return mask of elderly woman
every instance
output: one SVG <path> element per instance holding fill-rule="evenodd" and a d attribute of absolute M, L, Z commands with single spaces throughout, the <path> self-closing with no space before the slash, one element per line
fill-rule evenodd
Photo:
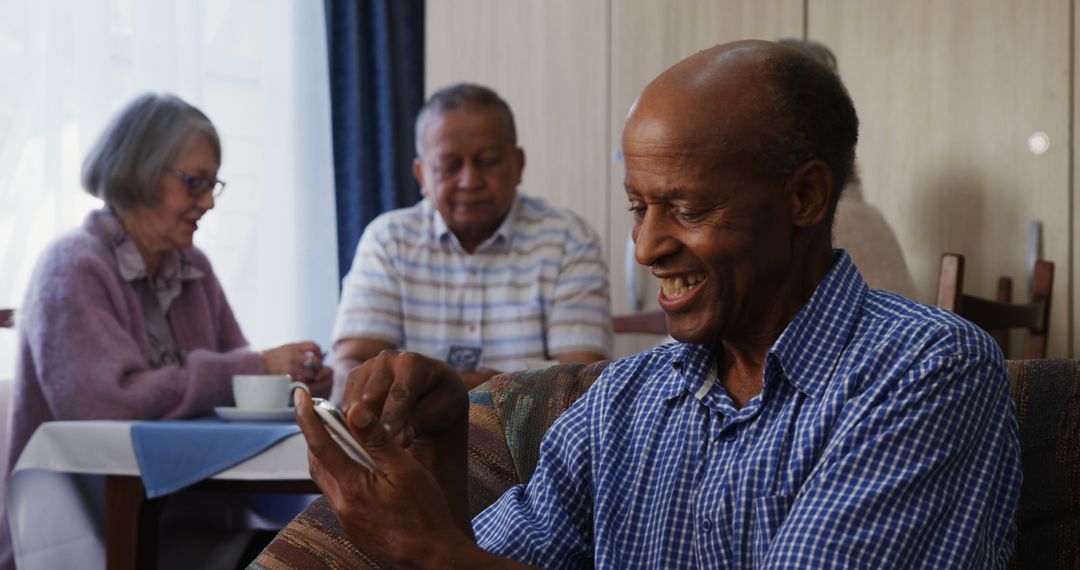
<path fill-rule="evenodd" d="M 215 128 L 201 111 L 172 95 L 145 94 L 130 103 L 109 125 L 84 162 L 82 181 L 85 191 L 105 201 L 105 207 L 89 214 L 81 227 L 58 239 L 47 249 L 37 265 L 19 318 L 20 356 L 17 367 L 6 468 L 9 472 L 36 427 L 47 420 L 179 418 L 209 414 L 214 407 L 232 404 L 230 376 L 243 373 L 289 374 L 312 385 L 316 391 L 328 391 L 332 369 L 322 367 L 322 352 L 313 341 L 289 344 L 260 352 L 249 348 L 206 256 L 193 245 L 193 235 L 226 184 L 216 177 L 221 163 L 221 144 Z M 5 523 L 0 531 L 0 546 L 9 541 Z"/>

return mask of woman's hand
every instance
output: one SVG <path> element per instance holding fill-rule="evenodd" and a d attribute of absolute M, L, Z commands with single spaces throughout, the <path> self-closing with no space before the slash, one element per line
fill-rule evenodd
<path fill-rule="evenodd" d="M 262 352 L 264 368 L 267 374 L 290 375 L 294 380 L 307 383 L 314 390 L 318 390 L 325 386 L 327 389 L 332 379 L 332 370 L 323 366 L 323 354 L 317 343 L 306 341 L 283 345 Z"/>

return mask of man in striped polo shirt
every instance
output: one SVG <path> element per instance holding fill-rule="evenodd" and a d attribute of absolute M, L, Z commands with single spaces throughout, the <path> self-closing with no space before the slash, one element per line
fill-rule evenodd
<path fill-rule="evenodd" d="M 415 206 L 386 213 L 370 223 L 361 237 L 351 270 L 343 281 L 342 296 L 332 336 L 337 363 L 336 395 L 341 395 L 347 370 L 387 349 L 408 350 L 451 362 L 469 387 L 476 386 L 497 372 L 540 366 L 547 361 L 590 362 L 610 356 L 612 340 L 606 267 L 597 233 L 579 216 L 518 192 L 525 161 L 524 151 L 517 146 L 514 119 L 508 105 L 494 91 L 478 85 L 458 84 L 437 91 L 422 107 L 416 121 L 417 156 L 413 168 L 425 199 Z"/>

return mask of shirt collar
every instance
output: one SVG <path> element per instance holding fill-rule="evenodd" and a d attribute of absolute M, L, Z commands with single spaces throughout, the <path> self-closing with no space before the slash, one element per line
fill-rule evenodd
<path fill-rule="evenodd" d="M 503 221 L 493 234 L 476 248 L 477 252 L 502 246 L 509 247 L 513 232 L 514 223 L 521 208 L 522 199 L 520 193 L 516 193 L 511 207 Z M 457 238 L 450 230 L 441 215 L 430 200 L 425 197 L 423 201 L 423 207 L 433 219 L 434 238 L 438 242 L 448 241 L 460 247 L 460 243 Z"/>
<path fill-rule="evenodd" d="M 106 207 L 91 213 L 90 220 L 98 229 L 98 234 L 111 249 L 115 257 L 119 274 L 127 283 L 148 277 L 146 265 L 133 240 L 116 215 Z M 171 303 L 180 293 L 182 281 L 204 278 L 204 273 L 192 264 L 184 248 L 178 248 L 164 253 L 156 276 L 151 285 L 163 309 L 167 309 Z"/>
<path fill-rule="evenodd" d="M 837 248 L 834 252 L 834 264 L 807 303 L 798 313 L 770 349 L 769 356 L 775 357 L 787 378 L 795 388 L 813 398 L 819 398 L 826 388 L 831 371 L 847 343 L 856 324 L 868 287 L 845 250 Z"/>
<path fill-rule="evenodd" d="M 844 249 L 836 249 L 834 263 L 809 300 L 788 325 L 768 351 L 765 374 L 767 383 L 773 361 L 777 362 L 788 380 L 795 388 L 813 398 L 818 398 L 826 388 L 829 375 L 847 342 L 855 325 L 868 287 Z M 699 344 L 679 343 L 672 348 L 671 365 L 682 381 L 664 383 L 660 390 L 665 399 L 677 397 L 683 393 L 698 394 L 707 391 L 716 380 L 716 365 L 711 349 Z"/>
<path fill-rule="evenodd" d="M 680 381 L 666 382 L 659 388 L 663 399 L 669 399 L 681 396 L 685 392 L 695 395 L 710 388 L 716 380 L 717 375 L 714 357 L 709 348 L 703 345 L 680 342 L 673 346 L 671 356 L 671 366 L 674 370 L 675 376 Z"/>

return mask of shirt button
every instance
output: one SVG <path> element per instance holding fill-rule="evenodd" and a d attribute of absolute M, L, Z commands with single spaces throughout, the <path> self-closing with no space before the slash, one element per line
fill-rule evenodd
<path fill-rule="evenodd" d="M 736 430 L 728 430 L 720 436 L 720 440 L 725 443 L 729 443 L 735 440 L 737 436 Z"/>
<path fill-rule="evenodd" d="M 703 532 L 707 533 L 712 530 L 712 521 L 707 518 L 703 518 L 701 526 Z"/>

